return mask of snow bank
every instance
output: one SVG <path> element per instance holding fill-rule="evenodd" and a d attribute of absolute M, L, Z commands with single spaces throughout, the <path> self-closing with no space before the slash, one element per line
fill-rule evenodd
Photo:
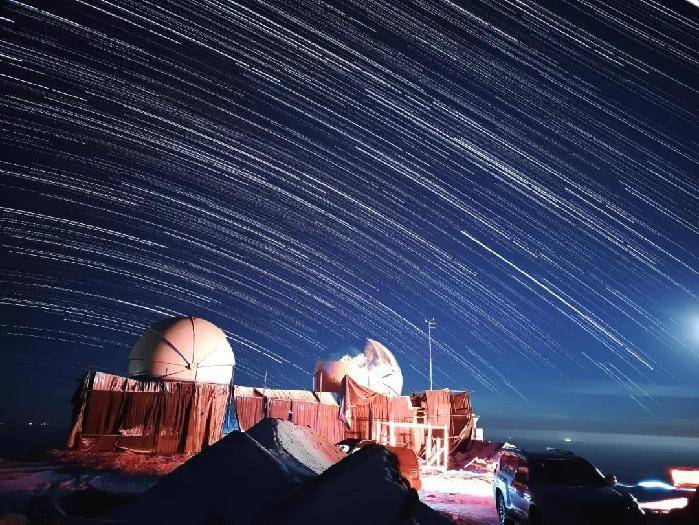
<path fill-rule="evenodd" d="M 311 430 L 285 421 L 268 420 L 260 423 L 248 433 L 234 432 L 164 477 L 153 487 L 102 518 L 132 525 L 151 523 L 167 523 L 171 525 L 229 523 L 240 525 L 302 525 L 329 522 L 333 525 L 379 524 L 406 525 L 448 525 L 452 522 L 420 501 L 417 493 L 408 487 L 401 478 L 395 454 L 378 445 L 368 446 L 347 457 Z"/>
<path fill-rule="evenodd" d="M 319 475 L 308 480 L 259 523 L 269 525 L 303 525 L 313 523 L 331 523 L 335 525 L 378 524 L 396 524 L 447 525 L 451 522 L 436 512 L 420 503 L 416 492 L 407 488 L 401 480 L 395 456 L 381 446 L 367 446 L 348 456 Z"/>
<path fill-rule="evenodd" d="M 322 436 L 307 427 L 295 425 L 289 421 L 268 418 L 263 420 L 246 432 L 292 471 L 303 476 L 319 474 L 342 459 L 346 455 Z"/>
<path fill-rule="evenodd" d="M 206 450 L 193 457 L 131 503 L 111 514 L 111 519 L 127 521 L 131 523 L 160 523 L 193 525 L 204 523 L 234 523 L 238 525 L 251 524 L 256 520 L 260 512 L 273 507 L 294 488 L 300 483 L 300 478 L 246 433 L 233 432 Z"/>
<path fill-rule="evenodd" d="M 450 460 L 450 468 L 456 470 L 464 470 L 490 472 L 491 474 L 496 464 L 499 460 L 505 443 L 473 440 L 469 440 L 464 447 L 460 447 L 453 451 Z"/>
<path fill-rule="evenodd" d="M 468 494 L 472 496 L 492 498 L 493 491 L 492 478 L 486 479 L 476 473 L 458 471 L 436 472 L 422 472 L 422 491 L 440 493 L 463 494 Z"/>
<path fill-rule="evenodd" d="M 85 470 L 105 470 L 116 471 L 126 476 L 139 476 L 160 477 L 171 472 L 189 459 L 191 455 L 182 454 L 170 455 L 136 453 L 127 451 L 113 452 L 93 452 L 70 450 L 54 450 L 48 452 L 55 461 L 72 468 L 77 468 Z"/>
<path fill-rule="evenodd" d="M 419 493 L 421 500 L 434 509 L 450 516 L 454 522 L 460 525 L 497 525 L 498 521 L 493 497 L 492 480 L 492 472 L 489 479 L 477 472 L 457 471 L 440 472 L 422 472 L 422 489 Z"/>

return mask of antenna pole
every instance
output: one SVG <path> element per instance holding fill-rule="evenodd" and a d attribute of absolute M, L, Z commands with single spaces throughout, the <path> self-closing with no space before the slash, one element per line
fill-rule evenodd
<path fill-rule="evenodd" d="M 427 323 L 428 331 L 428 337 L 429 359 L 429 382 L 430 390 L 433 390 L 433 375 L 432 354 L 431 331 L 436 325 L 434 319 L 426 319 L 425 322 Z"/>
<path fill-rule="evenodd" d="M 267 370 L 265 370 L 263 387 L 266 391 L 267 387 Z"/>

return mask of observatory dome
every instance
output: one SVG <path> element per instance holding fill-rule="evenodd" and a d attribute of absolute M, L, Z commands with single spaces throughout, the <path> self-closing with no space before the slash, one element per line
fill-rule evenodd
<path fill-rule="evenodd" d="M 390 397 L 401 395 L 403 380 L 401 369 L 392 353 L 383 344 L 367 338 L 363 353 L 354 357 L 346 355 L 338 360 L 321 360 L 317 361 L 314 372 L 314 390 L 319 391 L 339 392 L 343 376 L 348 375 L 359 384 L 374 391 Z"/>
<path fill-rule="evenodd" d="M 129 376 L 153 378 L 174 381 L 185 381 L 205 383 L 230 384 L 235 364 L 234 354 L 224 332 L 213 324 L 203 319 L 194 317 L 184 317 L 164 320 L 151 326 L 134 346 L 129 355 Z"/>

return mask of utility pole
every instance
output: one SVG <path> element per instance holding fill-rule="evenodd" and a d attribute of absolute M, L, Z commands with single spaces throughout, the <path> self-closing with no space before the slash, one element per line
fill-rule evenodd
<path fill-rule="evenodd" d="M 430 390 L 434 389 L 433 388 L 433 377 L 432 354 L 431 330 L 436 327 L 436 324 L 433 318 L 431 319 L 426 319 L 425 322 L 427 323 L 428 331 L 428 336 L 429 358 L 429 380 Z"/>
<path fill-rule="evenodd" d="M 267 387 L 267 370 L 265 370 L 264 377 L 263 387 L 266 391 Z"/>

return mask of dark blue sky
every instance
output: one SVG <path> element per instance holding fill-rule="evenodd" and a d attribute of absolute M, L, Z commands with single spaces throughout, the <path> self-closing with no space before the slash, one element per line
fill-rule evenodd
<path fill-rule="evenodd" d="M 314 360 L 375 338 L 397 353 L 409 390 L 427 387 L 425 317 L 435 317 L 435 380 L 438 386 L 470 389 L 487 426 L 518 429 L 609 430 L 699 437 L 698 119 L 699 9 L 688 2 L 453 2 L 198 2 L 86 1 L 4 3 L 1 15 L 0 254 L 0 416 L 7 422 L 43 419 L 64 423 L 74 380 L 89 366 L 125 374 L 128 351 L 145 327 L 169 315 L 198 315 L 227 331 L 239 362 L 235 376 L 241 384 L 258 384 L 266 370 L 275 387 L 308 388 Z"/>

